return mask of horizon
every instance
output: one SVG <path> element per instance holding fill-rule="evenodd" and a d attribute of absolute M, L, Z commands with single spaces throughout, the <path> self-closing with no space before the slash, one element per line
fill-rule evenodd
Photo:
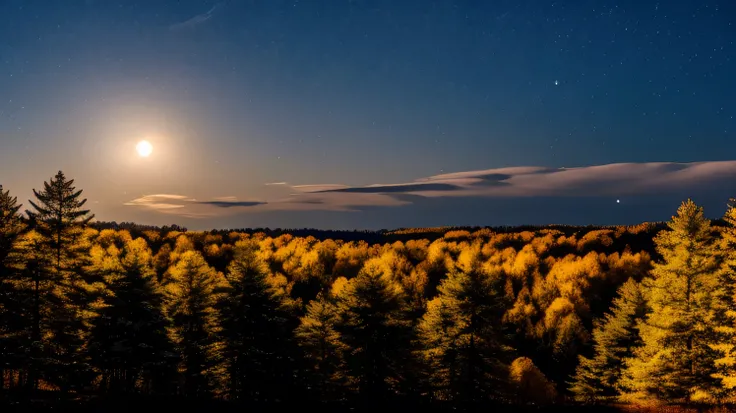
<path fill-rule="evenodd" d="M 464 228 L 471 227 L 488 228 L 501 227 L 592 226 L 601 227 L 632 226 L 644 223 L 656 223 L 668 221 L 682 202 L 690 198 L 703 207 L 711 220 L 719 220 L 733 196 L 727 195 L 729 186 L 721 180 L 729 179 L 736 170 L 736 161 L 715 162 L 663 162 L 643 164 L 620 163 L 577 167 L 544 168 L 530 167 L 505 168 L 494 170 L 454 172 L 405 183 L 353 187 L 346 185 L 301 185 L 304 195 L 313 197 L 333 193 L 343 194 L 347 201 L 341 200 L 332 212 L 351 214 L 373 212 L 384 222 L 389 215 L 398 225 L 342 226 L 278 225 L 278 219 L 248 226 L 207 226 L 208 219 L 228 218 L 232 216 L 189 212 L 193 208 L 207 208 L 211 210 L 249 208 L 257 206 L 281 208 L 279 204 L 286 204 L 288 209 L 292 199 L 278 199 L 274 202 L 266 202 L 242 205 L 240 201 L 222 198 L 209 201 L 201 201 L 181 195 L 159 194 L 144 195 L 123 205 L 130 207 L 142 207 L 160 213 L 158 218 L 138 221 L 106 215 L 101 219 L 94 207 L 100 202 L 87 203 L 97 222 L 133 223 L 138 225 L 160 227 L 175 225 L 197 231 L 212 231 L 265 228 L 280 229 L 308 229 L 330 231 L 375 231 L 411 228 Z M 530 202 L 536 207 L 541 201 L 561 202 L 570 215 L 556 222 L 541 219 L 509 221 L 507 216 L 495 216 L 499 223 L 484 223 L 476 217 L 476 223 L 454 224 L 402 225 L 401 207 L 416 205 L 417 198 L 430 201 L 434 198 L 444 202 L 461 201 L 466 197 L 484 207 L 493 205 L 494 200 L 505 201 L 508 208 L 518 210 L 523 201 Z M 490 172 L 520 170 L 519 175 L 555 175 L 566 172 L 579 173 L 568 178 L 575 184 L 569 185 L 559 180 L 550 186 L 519 187 L 509 189 L 513 185 L 506 182 L 515 175 L 511 173 L 496 180 L 504 193 L 493 193 L 497 189 L 493 184 L 487 194 L 476 190 L 488 191 L 486 177 L 498 175 Z M 658 215 L 650 211 L 639 220 L 634 216 L 628 220 L 592 222 L 573 217 L 585 208 L 616 205 L 608 211 L 629 209 L 647 203 L 651 206 L 655 201 Z M 379 200 L 375 205 L 365 204 L 352 207 L 349 203 L 351 193 L 369 194 L 381 197 L 396 197 L 399 202 L 386 204 Z M 628 185 L 625 192 L 600 195 L 599 181 L 611 182 L 618 179 L 618 186 Z M 697 188 L 682 188 L 679 178 L 683 171 L 690 172 L 687 181 L 706 186 L 706 191 L 697 192 Z M 653 172 L 649 177 L 624 171 L 628 167 L 636 167 Z M 301 210 L 293 222 L 309 221 L 304 219 L 305 214 L 324 211 Z M 76 188 L 84 190 L 83 197 L 89 201 L 91 195 L 78 184 L 77 178 L 67 176 L 75 181 Z M 4 187 L 25 206 L 32 195 L 25 202 L 10 188 Z M 414 202 L 402 202 L 401 196 L 415 196 Z M 597 176 L 588 170 L 605 169 L 605 174 Z M 579 195 L 581 174 L 583 179 L 582 189 L 586 195 Z M 545 195 L 526 194 L 530 190 L 540 192 Z M 320 205 L 325 203 L 313 198 L 310 202 Z M 464 188 L 469 194 L 458 194 L 458 190 Z M 255 217 L 263 217 L 257 212 L 247 212 Z M 391 216 L 391 212 L 400 216 L 400 221 Z M 699 194 L 695 196 L 685 196 L 687 192 Z M 409 188 L 405 193 L 394 189 Z M 585 205 L 582 200 L 593 201 Z M 29 191 L 42 187 L 38 185 Z"/>
<path fill-rule="evenodd" d="M 692 198 L 715 217 L 736 193 L 736 110 L 731 97 L 736 93 L 733 20 L 736 4 L 689 0 L 672 5 L 653 1 L 573 5 L 527 0 L 478 4 L 411 0 L 399 4 L 385 0 L 299 3 L 254 0 L 129 2 L 13 0 L 0 4 L 0 91 L 0 182 L 24 203 L 59 168 L 76 180 L 100 220 L 159 225 L 173 222 L 189 228 L 296 227 L 347 229 L 484 225 L 540 225 L 548 223 L 608 225 L 668 219 L 683 199 Z"/>

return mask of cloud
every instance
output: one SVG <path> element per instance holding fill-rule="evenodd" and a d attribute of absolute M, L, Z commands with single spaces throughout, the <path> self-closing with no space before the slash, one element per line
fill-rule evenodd
<path fill-rule="evenodd" d="M 431 190 L 436 191 L 449 191 L 461 189 L 462 187 L 448 183 L 416 183 L 414 184 L 400 184 L 378 185 L 374 185 L 363 187 L 348 187 L 336 189 L 329 189 L 316 191 L 316 193 L 342 192 L 343 193 L 406 193 Z"/>
<path fill-rule="evenodd" d="M 351 187 L 347 185 L 337 184 L 310 184 L 308 185 L 301 185 L 291 186 L 291 188 L 297 191 L 304 193 L 313 193 L 335 191 L 341 189 L 346 189 Z"/>
<path fill-rule="evenodd" d="M 265 202 L 258 202 L 252 201 L 254 202 L 242 201 L 208 201 L 204 202 L 200 202 L 197 204 L 204 205 L 208 205 L 217 207 L 222 208 L 245 207 L 250 207 L 260 205 L 265 205 Z"/>
<path fill-rule="evenodd" d="M 421 178 L 411 182 L 362 186 L 351 186 L 340 184 L 301 185 L 290 187 L 298 192 L 290 202 L 298 203 L 307 200 L 317 208 L 329 209 L 333 207 L 390 206 L 405 205 L 426 198 L 449 197 L 501 197 L 505 198 L 522 197 L 588 197 L 667 193 L 684 190 L 691 191 L 701 187 L 731 182 L 736 176 L 736 161 L 713 161 L 688 163 L 662 162 L 640 163 L 622 163 L 565 168 L 553 168 L 538 166 L 528 166 L 501 168 L 450 173 Z"/>
<path fill-rule="evenodd" d="M 212 19 L 216 12 L 224 6 L 224 2 L 219 2 L 207 11 L 184 21 L 172 24 L 168 28 L 173 31 L 177 31 L 191 29 L 200 25 Z"/>
<path fill-rule="evenodd" d="M 126 206 L 136 206 L 145 207 L 156 210 L 164 211 L 182 208 L 186 206 L 186 203 L 194 202 L 194 200 L 185 196 L 168 194 L 157 194 L 155 195 L 147 195 L 125 203 Z"/>
<path fill-rule="evenodd" d="M 216 198 L 208 201 L 200 201 L 181 195 L 150 195 L 125 203 L 132 206 L 145 207 L 163 213 L 191 216 L 220 216 L 227 213 L 284 211 L 328 211 L 351 212 L 387 207 L 402 207 L 439 198 L 470 198 L 474 199 L 493 198 L 511 200 L 518 198 L 577 198 L 614 197 L 691 194 L 703 188 L 733 188 L 736 176 L 736 160 L 686 163 L 662 162 L 640 163 L 623 163 L 566 168 L 553 168 L 537 166 L 511 167 L 449 173 L 420 178 L 410 182 L 361 186 L 334 184 L 289 185 L 284 182 L 272 183 L 278 190 L 274 198 L 263 201 L 243 201 L 233 197 Z"/>
<path fill-rule="evenodd" d="M 222 214 L 216 212 L 217 209 L 233 209 L 253 207 L 266 204 L 265 202 L 257 201 L 240 201 L 235 197 L 230 196 L 226 197 L 216 198 L 210 201 L 198 201 L 197 199 L 182 195 L 164 194 L 155 194 L 153 195 L 147 195 L 124 203 L 125 206 L 131 206 L 149 209 L 161 213 L 175 215 L 190 218 L 197 218 L 218 216 Z"/>

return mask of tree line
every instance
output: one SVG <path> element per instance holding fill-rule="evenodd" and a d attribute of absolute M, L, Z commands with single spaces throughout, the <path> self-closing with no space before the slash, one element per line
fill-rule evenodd
<path fill-rule="evenodd" d="M 402 240 L 382 243 L 239 231 L 194 232 L 175 227 L 163 229 L 130 226 L 126 229 L 96 226 L 74 181 L 60 172 L 37 190 L 24 215 L 16 198 L 0 187 L 0 392 L 11 398 L 47 392 L 92 395 L 163 395 L 185 398 L 267 403 L 294 400 L 355 403 L 385 400 L 443 403 L 486 403 L 510 405 L 544 405 L 568 402 L 646 404 L 731 404 L 736 386 L 736 208 L 732 204 L 723 219 L 713 223 L 693 201 L 685 201 L 669 223 L 582 229 L 556 228 L 447 230 L 428 240 L 421 231 L 401 230 Z"/>

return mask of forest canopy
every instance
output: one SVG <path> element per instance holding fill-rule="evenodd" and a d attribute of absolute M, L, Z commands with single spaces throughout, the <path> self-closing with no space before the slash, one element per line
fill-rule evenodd
<path fill-rule="evenodd" d="M 0 188 L 0 392 L 6 395 L 37 393 L 161 395 L 240 402 L 414 400 L 445 402 L 546 405 L 560 403 L 688 404 L 731 405 L 736 385 L 736 210 L 732 205 L 722 220 L 710 221 L 693 201 L 684 201 L 669 222 L 611 227 L 440 228 L 369 232 L 335 232 L 271 230 L 191 231 L 175 226 L 162 228 L 95 222 L 73 180 L 60 172 L 37 190 L 24 215 L 16 198 Z"/>

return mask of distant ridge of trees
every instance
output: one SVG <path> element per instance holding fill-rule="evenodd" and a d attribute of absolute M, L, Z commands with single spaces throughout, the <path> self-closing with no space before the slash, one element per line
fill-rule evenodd
<path fill-rule="evenodd" d="M 633 225 L 573 225 L 561 224 L 539 225 L 475 226 L 458 226 L 405 228 L 373 230 L 336 230 L 309 228 L 270 228 L 266 227 L 248 228 L 220 229 L 193 232 L 203 232 L 220 235 L 226 235 L 234 232 L 252 235 L 261 233 L 269 237 L 276 237 L 287 234 L 297 237 L 313 237 L 321 241 L 329 239 L 348 241 L 365 241 L 371 244 L 396 241 L 404 241 L 414 239 L 427 239 L 431 241 L 444 237 L 449 233 L 468 232 L 471 237 L 483 236 L 488 233 L 511 233 L 528 231 L 533 232 L 544 230 L 555 230 L 567 235 L 582 232 L 609 229 L 619 230 L 623 228 L 628 229 L 648 230 L 657 231 L 666 227 L 666 221 L 652 221 Z M 178 232 L 187 233 L 189 229 L 175 224 L 162 226 L 145 225 L 129 222 L 95 221 L 90 223 L 90 227 L 100 230 L 108 229 L 127 230 L 136 235 L 140 235 L 147 231 L 157 231 L 163 233 Z M 718 226 L 724 225 L 723 219 L 713 219 L 713 225 Z"/>
<path fill-rule="evenodd" d="M 147 398 L 153 400 L 226 402 L 228 406 L 271 406 L 289 401 L 346 409 L 364 405 L 416 406 L 428 411 L 438 407 L 528 408 L 546 406 L 616 405 L 634 409 L 669 405 L 730 408 L 736 406 L 736 205 L 731 204 L 723 220 L 711 221 L 691 199 L 682 203 L 670 221 L 629 226 L 457 227 L 371 231 L 339 231 L 264 229 L 233 231 L 190 231 L 178 226 L 159 227 L 95 222 L 74 182 L 60 172 L 36 192 L 26 219 L 16 198 L 0 187 L 0 404 L 46 398 L 60 400 Z"/>

